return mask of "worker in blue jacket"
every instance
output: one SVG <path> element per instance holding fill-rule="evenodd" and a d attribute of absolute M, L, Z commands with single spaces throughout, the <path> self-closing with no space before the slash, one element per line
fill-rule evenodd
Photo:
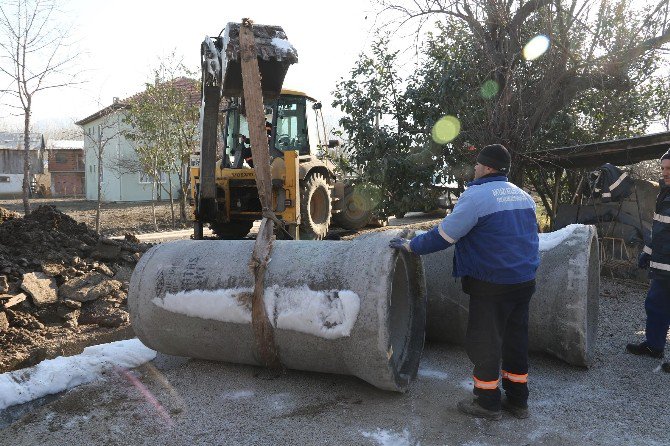
<path fill-rule="evenodd" d="M 538 247 L 539 243 L 534 201 L 527 193 L 507 180 L 512 157 L 503 145 L 495 144 L 484 147 L 478 155 L 474 171 L 475 177 L 459 198 L 452 212 L 435 228 L 410 240 L 399 238 L 391 239 L 390 247 L 421 255 L 432 253 L 455 245 L 453 276 L 461 278 L 462 288 L 469 296 L 469 317 L 466 335 L 466 351 L 473 364 L 474 397 L 458 402 L 459 411 L 473 416 L 495 420 L 502 418 L 501 408 L 518 418 L 526 418 L 528 414 L 528 325 L 529 303 L 535 289 L 535 276 L 539 261 Z M 500 379 L 507 398 L 503 402 L 499 387 Z"/>
<path fill-rule="evenodd" d="M 646 320 L 645 341 L 639 344 L 627 344 L 626 351 L 638 355 L 644 355 L 656 358 L 663 358 L 665 345 L 670 324 L 670 149 L 661 158 L 661 170 L 660 191 L 657 197 L 653 221 L 651 242 L 645 246 L 638 259 L 638 266 L 642 268 L 649 268 L 650 285 L 645 302 Z M 661 369 L 670 374 L 670 362 L 664 362 Z"/>

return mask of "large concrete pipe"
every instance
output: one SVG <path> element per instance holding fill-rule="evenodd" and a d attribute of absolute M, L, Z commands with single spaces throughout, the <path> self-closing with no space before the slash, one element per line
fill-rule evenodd
<path fill-rule="evenodd" d="M 571 225 L 558 231 L 540 235 L 540 247 L 541 261 L 536 278 L 536 291 L 530 303 L 529 330 L 529 346 L 531 350 L 548 353 L 574 365 L 588 366 L 593 354 L 597 328 L 599 287 L 599 252 L 597 234 L 594 226 Z M 428 300 L 427 323 L 427 340 L 463 343 L 467 326 L 469 297 L 462 291 L 460 281 L 452 277 L 453 257 L 453 246 L 447 250 L 424 256 L 424 263 Z"/>
<path fill-rule="evenodd" d="M 333 241 L 275 241 L 265 278 L 265 306 L 272 324 L 281 363 L 287 368 L 311 371 L 354 375 L 382 389 L 404 391 L 417 372 L 425 334 L 425 286 L 421 261 L 415 256 L 398 253 L 389 247 L 389 240 L 400 231 L 386 231 L 361 237 L 349 242 Z M 253 241 L 180 241 L 156 246 L 143 255 L 132 276 L 128 298 L 132 325 L 139 339 L 151 348 L 167 354 L 238 363 L 260 365 L 251 323 L 250 296 L 254 282 L 249 267 Z"/>

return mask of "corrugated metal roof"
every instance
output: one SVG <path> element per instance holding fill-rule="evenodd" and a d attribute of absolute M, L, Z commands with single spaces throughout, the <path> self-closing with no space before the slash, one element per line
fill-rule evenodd
<path fill-rule="evenodd" d="M 6 132 L 0 132 L 0 149 L 11 150 L 23 150 L 24 146 L 24 133 Z M 37 150 L 44 148 L 43 135 L 40 133 L 29 133 L 29 145 L 30 150 Z"/>
<path fill-rule="evenodd" d="M 526 158 L 542 165 L 566 168 L 596 168 L 605 163 L 609 163 L 620 166 L 633 164 L 647 160 L 659 159 L 670 147 L 670 132 L 658 133 L 616 140 L 598 142 L 532 152 L 524 154 Z"/>

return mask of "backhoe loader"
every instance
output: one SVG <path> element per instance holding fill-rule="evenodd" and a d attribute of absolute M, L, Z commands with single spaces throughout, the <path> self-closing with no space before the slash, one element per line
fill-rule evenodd
<path fill-rule="evenodd" d="M 320 160 L 315 153 L 336 145 L 336 141 L 326 142 L 320 103 L 303 92 L 282 89 L 283 80 L 290 65 L 297 62 L 297 54 L 280 26 L 254 25 L 253 29 L 259 66 L 270 159 L 272 188 L 272 210 L 279 222 L 276 231 L 277 238 L 306 239 L 323 239 L 327 234 L 337 202 L 345 190 L 340 184 L 336 189 L 335 165 L 327 160 Z M 247 112 L 244 100 L 244 88 L 258 88 L 258 86 L 243 86 L 240 65 L 243 50 L 239 40 L 239 23 L 229 23 L 218 37 L 207 37 L 201 46 L 202 78 L 201 135 L 200 153 L 191 156 L 190 171 L 195 239 L 202 239 L 203 227 L 206 223 L 219 238 L 230 239 L 245 237 L 255 221 L 263 217 L 249 143 L 250 129 L 246 118 Z"/>

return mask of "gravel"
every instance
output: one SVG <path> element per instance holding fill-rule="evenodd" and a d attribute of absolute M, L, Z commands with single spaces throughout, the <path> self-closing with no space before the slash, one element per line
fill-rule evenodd
<path fill-rule="evenodd" d="M 293 371 L 276 376 L 261 368 L 158 355 L 155 361 L 131 372 L 112 372 L 105 380 L 71 390 L 37 408 L 29 406 L 28 413 L 3 430 L 0 445 L 68 444 L 147 445 L 283 444 L 478 445 L 669 445 L 670 421 L 667 404 L 670 375 L 659 371 L 660 361 L 625 354 L 625 343 L 643 340 L 645 285 L 603 279 L 595 362 L 589 370 L 577 368 L 547 356 L 531 355 L 531 418 L 521 421 L 506 415 L 498 423 L 470 418 L 456 412 L 455 402 L 470 395 L 470 364 L 461 346 L 427 344 L 418 377 L 405 395 L 380 391 L 353 377 Z"/>

